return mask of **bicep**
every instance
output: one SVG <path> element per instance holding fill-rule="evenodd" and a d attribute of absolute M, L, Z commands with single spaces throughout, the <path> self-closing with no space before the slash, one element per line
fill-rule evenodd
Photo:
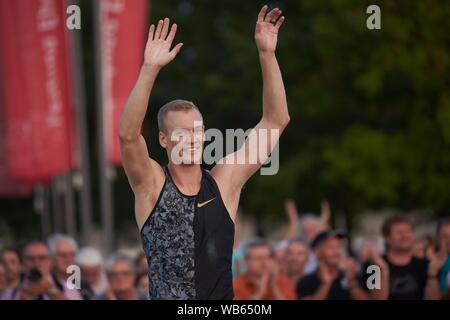
<path fill-rule="evenodd" d="M 259 170 L 269 157 L 275 147 L 284 128 L 273 124 L 263 118 L 251 131 L 240 148 L 236 151 L 226 156 L 220 161 L 218 163 L 213 170 L 217 171 L 218 175 L 225 176 L 231 185 L 232 189 L 240 189 L 255 172 Z"/>
<path fill-rule="evenodd" d="M 158 163 L 149 157 L 148 151 L 144 137 L 140 134 L 137 139 L 132 141 L 121 141 L 120 146 L 123 165 L 125 171 L 132 189 L 136 192 L 136 190 L 147 187 L 150 188 L 155 181 L 157 176 L 162 174 L 162 169 Z"/>

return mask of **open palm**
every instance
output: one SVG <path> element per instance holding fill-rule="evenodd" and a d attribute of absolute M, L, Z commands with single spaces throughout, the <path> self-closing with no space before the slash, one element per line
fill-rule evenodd
<path fill-rule="evenodd" d="M 172 43 L 176 34 L 177 29 L 177 25 L 173 23 L 169 33 L 170 19 L 166 18 L 163 20 L 159 20 L 156 30 L 153 24 L 150 26 L 149 33 L 144 55 L 144 62 L 146 65 L 150 65 L 159 67 L 163 67 L 173 60 L 176 56 L 182 47 L 182 43 L 177 44 L 171 51 Z"/>
<path fill-rule="evenodd" d="M 278 32 L 285 19 L 284 16 L 281 16 L 282 12 L 279 8 L 275 8 L 268 13 L 268 7 L 266 4 L 261 10 L 258 16 L 255 33 L 255 39 L 259 52 L 275 52 L 276 46 L 277 44 Z"/>

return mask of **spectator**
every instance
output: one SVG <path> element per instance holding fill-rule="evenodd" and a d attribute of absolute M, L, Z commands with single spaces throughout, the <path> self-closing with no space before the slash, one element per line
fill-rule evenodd
<path fill-rule="evenodd" d="M 417 258 L 422 259 L 429 258 L 430 252 L 430 250 L 433 251 L 433 237 L 429 235 L 428 235 L 414 241 L 413 250 L 413 255 Z"/>
<path fill-rule="evenodd" d="M 16 290 L 20 285 L 22 278 L 23 267 L 20 258 L 20 254 L 15 249 L 11 248 L 6 248 L 1 252 L 0 260 L 3 264 L 5 269 L 6 275 L 7 284 L 8 288 L 12 290 Z"/>
<path fill-rule="evenodd" d="M 48 238 L 48 245 L 53 261 L 52 277 L 55 284 L 60 290 L 64 292 L 65 297 L 69 300 L 81 300 L 82 298 L 79 290 L 75 288 L 69 288 L 68 285 L 67 280 L 71 274 L 67 272 L 67 268 L 72 265 L 75 265 L 75 259 L 78 246 L 75 240 L 70 236 L 59 234 L 54 234 Z"/>
<path fill-rule="evenodd" d="M 440 291 L 443 294 L 450 289 L 450 218 L 445 218 L 438 223 L 437 230 L 437 237 L 439 242 L 440 248 L 444 253 L 446 257 L 446 260 L 444 264 L 439 273 L 439 277 Z"/>
<path fill-rule="evenodd" d="M 309 246 L 307 242 L 301 238 L 298 237 L 293 239 L 289 242 L 286 250 L 286 254 L 285 258 L 286 262 L 286 275 L 290 280 L 293 287 L 295 287 L 298 282 L 305 274 L 305 268 L 309 258 Z"/>
<path fill-rule="evenodd" d="M 135 266 L 137 274 L 147 273 L 148 265 L 147 259 L 144 252 L 142 251 L 140 251 L 135 260 Z"/>
<path fill-rule="evenodd" d="M 1 262 L 0 263 L 0 300 L 6 300 L 7 298 L 5 294 L 7 293 L 8 287 L 7 278 L 6 269 L 5 265 Z"/>
<path fill-rule="evenodd" d="M 98 299 L 105 300 L 147 300 L 147 297 L 139 292 L 134 286 L 135 282 L 135 274 L 133 262 L 128 256 L 121 254 L 114 254 L 109 257 L 106 263 L 106 270 L 110 286 L 105 294 Z"/>
<path fill-rule="evenodd" d="M 361 287 L 357 279 L 357 273 L 356 262 L 352 259 L 345 259 L 344 254 L 344 249 L 341 240 L 344 236 L 343 232 L 335 231 L 323 231 L 317 235 L 312 243 L 312 247 L 316 255 L 319 262 L 318 270 L 302 278 L 297 285 L 297 295 L 299 299 L 324 300 L 338 300 L 361 299 L 368 299 L 369 297 Z"/>
<path fill-rule="evenodd" d="M 321 212 L 320 217 L 314 214 L 309 214 L 303 215 L 300 221 L 300 227 L 301 235 L 310 243 L 314 240 L 319 233 L 330 229 L 330 218 L 331 214 L 329 202 L 326 200 L 321 201 Z M 305 269 L 305 274 L 309 274 L 315 271 L 318 267 L 318 262 L 314 252 L 311 252 Z"/>
<path fill-rule="evenodd" d="M 52 276 L 51 277 L 52 264 L 50 254 L 47 245 L 40 241 L 32 241 L 24 247 L 22 257 L 23 255 L 25 277 L 18 289 L 12 294 L 11 298 L 15 300 L 62 300 L 66 299 L 64 293 L 56 286 Z"/>
<path fill-rule="evenodd" d="M 247 273 L 238 277 L 234 282 L 235 300 L 288 300 L 295 298 L 295 294 L 292 286 L 288 278 L 280 273 L 277 265 L 273 260 L 269 246 L 263 240 L 255 240 L 248 243 L 245 249 L 244 257 L 247 269 Z"/>
<path fill-rule="evenodd" d="M 90 247 L 83 247 L 78 253 L 76 259 L 77 264 L 81 270 L 82 280 L 81 284 L 82 288 L 82 294 L 84 298 L 89 300 L 93 299 L 97 296 L 100 296 L 105 294 L 108 287 L 108 281 L 105 273 L 103 269 L 103 258 L 100 252 L 96 248 Z"/>
<path fill-rule="evenodd" d="M 137 275 L 135 286 L 139 293 L 141 295 L 146 297 L 146 299 L 149 299 L 149 285 L 148 276 L 146 272 L 145 273 L 141 273 Z"/>
<path fill-rule="evenodd" d="M 372 240 L 367 240 L 362 243 L 357 251 L 358 253 L 358 262 L 362 265 L 369 263 L 373 250 L 377 250 L 378 252 L 378 246 L 376 242 Z"/>
<path fill-rule="evenodd" d="M 387 270 L 383 271 L 388 274 L 388 280 L 385 285 L 381 285 L 380 296 L 393 300 L 401 300 L 410 299 L 414 300 L 429 299 L 440 299 L 440 294 L 438 284 L 438 272 L 444 262 L 441 255 L 437 255 L 430 263 L 427 259 L 422 259 L 414 257 L 413 253 L 414 237 L 413 226 L 409 219 L 403 216 L 396 216 L 388 217 L 384 222 L 382 228 L 382 232 L 385 242 L 386 250 L 386 254 L 383 258 L 387 266 Z"/>
<path fill-rule="evenodd" d="M 286 262 L 285 258 L 288 242 L 287 240 L 283 240 L 276 243 L 272 246 L 272 250 L 274 259 L 274 261 L 282 274 L 286 274 Z"/>

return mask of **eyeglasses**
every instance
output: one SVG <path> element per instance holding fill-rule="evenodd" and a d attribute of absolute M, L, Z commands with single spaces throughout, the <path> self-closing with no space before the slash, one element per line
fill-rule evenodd
<path fill-rule="evenodd" d="M 65 258 L 71 258 L 75 257 L 75 252 L 56 252 L 56 256 L 58 257 Z"/>
<path fill-rule="evenodd" d="M 33 255 L 27 255 L 29 256 L 25 256 L 25 260 L 32 261 L 45 261 L 49 259 L 49 256 L 47 255 L 37 255 L 31 256 Z"/>
<path fill-rule="evenodd" d="M 133 275 L 133 272 L 130 270 L 126 270 L 122 271 L 112 272 L 108 273 L 109 276 L 113 278 L 116 278 L 120 276 L 129 276 Z"/>

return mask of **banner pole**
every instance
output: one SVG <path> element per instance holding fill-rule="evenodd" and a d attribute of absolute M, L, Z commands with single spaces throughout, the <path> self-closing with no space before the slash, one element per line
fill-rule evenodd
<path fill-rule="evenodd" d="M 102 28 L 101 23 L 101 4 L 102 0 L 92 1 L 94 7 L 95 39 L 96 65 L 97 112 L 98 124 L 99 167 L 100 177 L 100 191 L 101 215 L 104 244 L 104 249 L 106 253 L 110 253 L 112 251 L 114 244 L 114 232 L 112 196 L 112 183 L 108 176 L 109 169 L 109 165 L 107 161 L 107 147 L 105 129 L 105 108 L 106 108 L 103 97 L 103 79 L 102 56 L 102 36 L 101 32 Z"/>

